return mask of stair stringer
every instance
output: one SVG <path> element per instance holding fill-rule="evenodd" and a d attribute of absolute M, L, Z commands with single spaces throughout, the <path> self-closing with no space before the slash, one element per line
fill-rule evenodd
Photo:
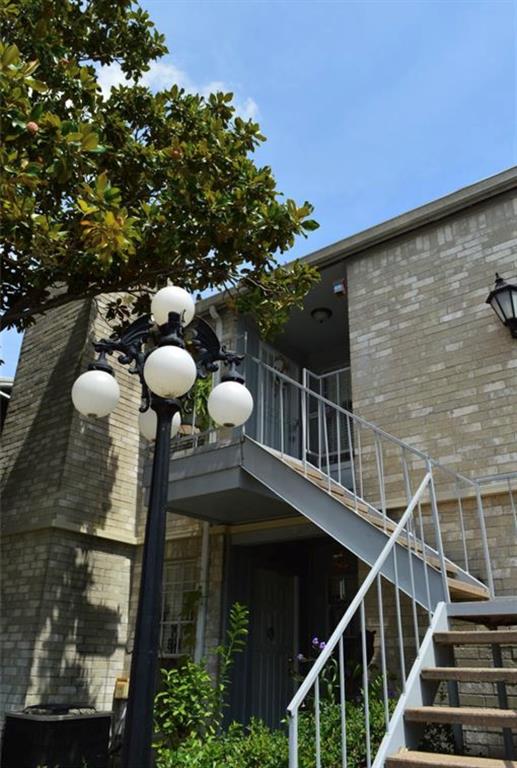
<path fill-rule="evenodd" d="M 375 564 L 389 537 L 380 529 L 372 525 L 360 515 L 342 504 L 330 495 L 295 471 L 260 444 L 247 437 L 242 443 L 241 465 L 242 469 L 288 504 L 365 563 L 371 567 Z M 409 551 L 397 542 L 394 547 L 397 559 L 397 581 L 399 589 L 411 598 L 414 590 L 416 603 L 431 611 L 445 598 L 442 574 L 430 566 L 425 567 L 423 560 L 413 552 Z M 393 558 L 389 556 L 379 572 L 392 584 L 396 584 Z M 414 573 L 411 579 L 411 565 Z"/>
<path fill-rule="evenodd" d="M 421 680 L 421 672 L 423 668 L 448 665 L 449 656 L 445 649 L 434 646 L 434 632 L 448 631 L 449 625 L 446 602 L 440 602 L 436 608 L 430 625 L 423 639 L 417 656 L 407 678 L 405 688 L 399 699 L 390 721 L 389 727 L 382 741 L 371 768 L 384 768 L 386 758 L 393 755 L 401 749 L 417 749 L 424 727 L 417 724 L 405 722 L 404 715 L 406 708 L 432 705 L 439 683 Z"/>

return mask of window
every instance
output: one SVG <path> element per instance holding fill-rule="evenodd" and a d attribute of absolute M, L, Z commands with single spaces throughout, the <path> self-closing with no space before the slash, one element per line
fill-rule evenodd
<path fill-rule="evenodd" d="M 195 619 L 196 609 L 199 597 L 198 566 L 197 559 L 165 562 L 164 575 L 160 648 L 162 657 L 172 658 L 193 652 L 195 638 Z"/>

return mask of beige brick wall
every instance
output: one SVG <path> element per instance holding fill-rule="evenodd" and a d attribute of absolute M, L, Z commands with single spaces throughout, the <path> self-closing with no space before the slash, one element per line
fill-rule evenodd
<path fill-rule="evenodd" d="M 447 467 L 470 477 L 515 471 L 517 467 L 517 344 L 485 302 L 496 271 L 508 276 L 517 272 L 517 194 L 513 192 L 491 199 L 350 258 L 347 262 L 352 383 L 354 412 L 442 462 Z M 486 486 L 484 500 L 489 542 L 498 594 L 515 594 L 517 583 L 517 543 L 509 496 L 491 496 L 492 489 Z M 434 472 L 447 554 L 463 563 L 463 544 L 458 511 L 453 484 L 442 471 Z M 460 493 L 464 497 L 466 537 L 473 572 L 486 580 L 481 547 L 481 533 L 471 490 L 463 485 Z M 382 442 L 388 506 L 397 507 L 404 501 L 400 448 Z M 378 504 L 379 494 L 372 438 L 362 429 L 363 465 L 366 498 Z M 412 461 L 413 492 L 426 470 L 422 461 Z"/>
<path fill-rule="evenodd" d="M 136 381 L 116 364 L 122 400 L 112 417 L 97 421 L 85 420 L 74 411 L 70 393 L 73 382 L 94 356 L 90 341 L 109 331 L 96 307 L 80 302 L 47 314 L 25 333 L 13 394 L 3 432 L 2 545 L 2 674 L 6 687 L 1 708 L 17 708 L 43 701 L 83 702 L 110 709 L 115 677 L 122 672 L 127 634 L 131 563 L 134 553 L 140 463 L 137 415 L 140 398 Z"/>
<path fill-rule="evenodd" d="M 142 489 L 143 461 L 152 457 L 152 450 L 138 435 L 140 383 L 111 357 L 121 391 L 120 403 L 109 418 L 96 421 L 82 418 L 73 408 L 70 393 L 74 380 L 94 357 L 91 341 L 112 333 L 103 315 L 106 297 L 93 304 L 79 302 L 43 316 L 25 334 L 15 384 L 3 435 L 2 544 L 2 647 L 3 687 L 0 711 L 50 700 L 91 703 L 100 708 L 110 708 L 115 678 L 128 668 L 132 637 L 128 637 L 129 611 L 134 622 L 140 572 L 139 560 L 146 514 Z M 208 653 L 220 640 L 223 557 L 223 536 L 214 534 L 210 538 L 209 592 L 207 602 L 206 648 Z M 201 523 L 172 514 L 168 517 L 168 558 L 200 557 Z M 231 344 L 235 336 L 235 317 L 227 313 L 223 320 L 224 342 Z"/>
<path fill-rule="evenodd" d="M 488 201 L 369 250 L 347 260 L 352 382 L 354 409 L 359 414 L 464 474 L 488 474 L 513 471 L 517 466 L 517 344 L 484 302 L 498 270 L 503 275 L 515 274 L 517 267 L 517 193 L 512 193 Z"/>

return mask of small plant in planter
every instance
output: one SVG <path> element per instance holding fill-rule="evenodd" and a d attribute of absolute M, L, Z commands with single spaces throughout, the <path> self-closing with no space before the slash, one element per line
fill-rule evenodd
<path fill-rule="evenodd" d="M 210 425 L 210 418 L 208 412 L 207 403 L 210 392 L 212 388 L 212 375 L 204 379 L 198 378 L 188 396 L 185 400 L 182 416 L 182 425 L 180 428 L 180 434 L 186 435 L 203 433 L 209 429 Z"/>

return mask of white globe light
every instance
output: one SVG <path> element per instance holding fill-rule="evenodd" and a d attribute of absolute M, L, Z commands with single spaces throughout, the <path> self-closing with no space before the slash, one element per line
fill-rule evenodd
<path fill-rule="evenodd" d="M 211 392 L 208 399 L 207 405 L 209 413 L 213 420 L 219 425 L 233 427 L 239 426 L 245 423 L 251 414 L 253 409 L 253 399 L 251 394 L 247 388 L 241 383 L 233 381 L 226 381 L 217 385 Z"/>
<path fill-rule="evenodd" d="M 184 395 L 192 386 L 196 380 L 197 372 L 195 362 L 189 353 L 180 347 L 172 346 L 165 346 L 156 348 L 148 357 L 144 366 L 144 378 L 151 391 L 159 396 L 167 398 L 175 398 Z"/>
<path fill-rule="evenodd" d="M 102 417 L 106 416 L 114 410 L 120 398 L 120 391 L 119 386 L 114 376 L 103 370 L 89 370 L 78 377 L 74 383 L 71 394 L 74 406 L 84 416 Z"/>
<path fill-rule="evenodd" d="M 179 314 L 182 318 L 182 324 L 185 326 L 191 322 L 195 313 L 195 304 L 191 295 L 183 288 L 176 286 L 168 286 L 159 290 L 154 296 L 151 303 L 151 311 L 157 324 L 162 325 L 168 321 L 170 311 Z"/>
<path fill-rule="evenodd" d="M 139 428 L 142 435 L 149 441 L 154 441 L 156 436 L 157 420 L 157 414 L 152 408 L 148 408 L 146 411 L 139 414 Z M 176 412 L 173 417 L 171 425 L 171 437 L 175 437 L 181 425 L 181 416 L 180 412 Z"/>

